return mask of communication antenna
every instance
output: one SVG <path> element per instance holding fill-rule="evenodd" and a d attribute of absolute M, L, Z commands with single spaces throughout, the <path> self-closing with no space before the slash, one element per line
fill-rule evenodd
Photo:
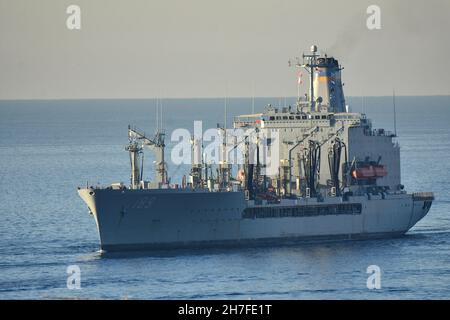
<path fill-rule="evenodd" d="M 394 121 L 394 133 L 395 137 L 397 137 L 397 133 L 396 118 L 396 100 L 395 89 L 393 89 L 393 105 Z"/>
<path fill-rule="evenodd" d="M 163 127 L 163 102 L 162 104 L 163 99 L 161 97 L 160 99 L 160 128 L 162 131 Z"/>
<path fill-rule="evenodd" d="M 227 126 L 227 92 L 225 92 L 224 103 L 224 127 L 226 130 Z"/>
<path fill-rule="evenodd" d="M 361 97 L 361 113 L 364 114 L 365 114 L 365 98 L 364 93 Z"/>
<path fill-rule="evenodd" d="M 255 99 L 253 95 L 252 100 L 252 114 L 256 113 L 255 112 L 255 107 L 254 109 L 255 103 Z"/>
<path fill-rule="evenodd" d="M 160 129 L 159 128 L 159 122 L 158 118 L 159 119 L 158 115 L 159 111 L 159 101 L 158 99 L 160 98 L 156 97 L 156 116 L 155 120 L 156 130 Z"/>
<path fill-rule="evenodd" d="M 254 106 L 255 108 L 255 96 L 254 83 L 252 83 L 252 113 L 253 115 L 255 111 Z"/>

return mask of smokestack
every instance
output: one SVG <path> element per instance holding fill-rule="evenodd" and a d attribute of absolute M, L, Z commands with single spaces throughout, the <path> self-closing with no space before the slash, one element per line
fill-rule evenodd
<path fill-rule="evenodd" d="M 321 108 L 325 108 L 330 112 L 338 113 L 341 112 L 346 112 L 345 103 L 341 78 L 341 70 L 337 60 L 331 57 L 330 58 L 325 56 L 317 59 L 317 67 L 314 72 L 314 86 L 315 100 L 320 102 Z"/>

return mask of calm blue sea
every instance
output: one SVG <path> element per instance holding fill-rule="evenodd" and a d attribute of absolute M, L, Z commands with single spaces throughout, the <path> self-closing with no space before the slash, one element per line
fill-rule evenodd
<path fill-rule="evenodd" d="M 160 252 L 129 255 L 102 255 L 98 252 L 99 242 L 94 221 L 75 190 L 80 185 L 120 181 L 129 182 L 129 159 L 124 147 L 127 142 L 127 124 L 134 124 L 152 133 L 155 128 L 155 100 L 15 101 L 0 101 L 0 299 L 94 298 L 103 299 L 270 299 L 350 299 L 354 298 L 373 299 L 411 299 L 450 298 L 450 96 L 437 97 L 397 97 L 397 127 L 401 152 L 403 182 L 408 191 L 434 191 L 436 199 L 428 215 L 403 238 L 372 241 L 340 242 L 254 248 Z M 204 128 L 216 127 L 216 123 L 224 123 L 224 101 L 220 99 L 168 99 L 163 101 L 163 121 L 168 133 L 177 128 L 193 129 L 193 120 L 204 120 Z M 374 126 L 393 130 L 392 97 L 364 98 L 354 97 L 347 100 L 354 111 L 363 111 L 373 119 Z M 236 98 L 227 100 L 228 125 L 232 120 L 232 115 L 251 112 L 251 99 Z M 366 288 L 367 266 L 376 264 L 382 269 L 381 290 L 370 290 Z M 81 271 L 81 290 L 69 290 L 66 285 L 68 265 L 78 265 Z M 269 103 L 285 103 L 283 98 L 257 98 L 254 109 L 260 110 Z M 178 181 L 187 168 L 169 165 L 169 173 Z M 152 154 L 147 152 L 146 176 L 151 176 Z"/>

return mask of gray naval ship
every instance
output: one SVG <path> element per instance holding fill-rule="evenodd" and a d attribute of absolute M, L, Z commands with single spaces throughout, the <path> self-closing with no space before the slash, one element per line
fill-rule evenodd
<path fill-rule="evenodd" d="M 318 54 L 317 47 L 312 45 L 310 52 L 294 62 L 294 66 L 309 73 L 309 92 L 297 100 L 296 106 L 267 106 L 262 113 L 234 117 L 234 129 L 245 133 L 240 138 L 227 139 L 226 128 L 216 128 L 223 138 L 219 152 L 223 155 L 217 164 L 207 163 L 203 153 L 201 137 L 194 137 L 190 140 L 191 156 L 191 172 L 178 184 L 170 184 L 164 154 L 164 132 L 159 130 L 154 137 L 149 137 L 136 128 L 128 127 L 129 143 L 126 148 L 130 155 L 131 169 L 131 184 L 114 183 L 106 187 L 79 187 L 78 192 L 96 221 L 102 250 L 109 251 L 142 249 L 217 246 L 239 246 L 272 243 L 276 241 L 289 242 L 307 240 L 358 239 L 393 237 L 403 235 L 428 213 L 435 196 L 430 192 L 407 193 L 401 183 L 400 170 L 400 150 L 395 133 L 373 128 L 370 120 L 363 113 L 353 113 L 346 107 L 341 76 L 341 67 L 335 58 Z M 145 146 L 155 152 L 155 181 L 143 181 L 142 176 L 142 153 Z M 240 149 L 243 161 L 233 164 L 226 155 Z M 272 158 L 270 165 L 262 159 L 268 155 Z"/>

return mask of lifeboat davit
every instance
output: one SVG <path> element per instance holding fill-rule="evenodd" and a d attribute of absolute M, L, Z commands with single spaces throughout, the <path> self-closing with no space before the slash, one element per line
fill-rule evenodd
<path fill-rule="evenodd" d="M 351 172 L 354 179 L 359 179 L 379 178 L 382 177 L 387 176 L 387 172 L 386 168 L 382 165 L 373 165 L 375 166 L 369 165 L 371 166 L 365 166 L 357 168 Z"/>

